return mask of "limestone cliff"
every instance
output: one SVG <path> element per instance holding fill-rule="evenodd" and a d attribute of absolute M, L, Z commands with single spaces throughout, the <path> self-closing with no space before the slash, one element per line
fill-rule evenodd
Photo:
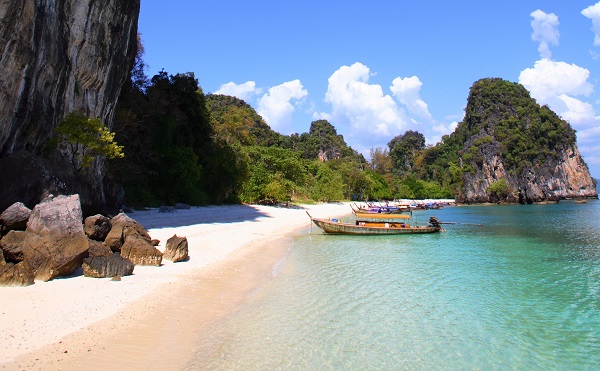
<path fill-rule="evenodd" d="M 43 149 L 54 128 L 65 115 L 73 111 L 81 111 L 92 117 L 98 117 L 111 128 L 118 95 L 132 65 L 136 50 L 137 24 L 141 0 L 5 0 L 0 3 L 0 120 L 0 165 L 2 188 L 13 186 L 7 178 L 25 178 L 22 173 L 8 173 L 9 168 L 26 170 L 27 166 L 42 166 L 31 181 L 41 185 L 27 194 L 35 200 L 28 200 L 30 204 L 39 201 L 42 195 L 34 194 L 41 192 L 61 191 L 57 184 L 66 184 L 67 189 L 72 180 L 54 177 L 53 165 L 40 157 Z M 87 180 L 91 188 L 90 194 L 94 194 L 102 201 L 102 165 L 98 164 Z M 1 206 L 23 200 L 14 200 L 15 195 L 8 195 L 0 191 Z M 28 160 L 21 166 L 15 166 L 12 157 Z"/>
<path fill-rule="evenodd" d="M 596 183 L 592 178 L 587 167 L 577 148 L 575 132 L 567 122 L 561 119 L 546 106 L 539 106 L 523 86 L 498 79 L 483 79 L 474 84 L 469 95 L 465 118 L 454 133 L 465 138 L 464 146 L 460 153 L 461 165 L 468 170 L 463 175 L 463 183 L 456 200 L 465 203 L 506 202 L 531 203 L 581 197 L 598 198 Z"/>

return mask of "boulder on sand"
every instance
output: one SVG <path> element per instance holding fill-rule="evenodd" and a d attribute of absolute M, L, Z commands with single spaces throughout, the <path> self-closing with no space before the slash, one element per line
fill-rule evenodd
<path fill-rule="evenodd" d="M 91 257 L 84 259 L 82 267 L 83 269 L 84 276 L 88 277 L 101 278 L 110 277 L 131 275 L 134 269 L 134 264 L 128 259 L 124 258 L 117 253 L 113 253 L 108 256 Z"/>
<path fill-rule="evenodd" d="M 120 251 L 128 236 L 134 235 L 146 240 L 151 241 L 151 239 L 144 227 L 136 221 L 123 213 L 121 213 L 111 219 L 111 229 L 104 242 L 112 251 L 116 252 Z"/>
<path fill-rule="evenodd" d="M 179 237 L 175 235 L 170 238 L 167 241 L 163 257 L 174 262 L 178 262 L 185 261 L 188 257 L 188 242 L 186 237 Z"/>
<path fill-rule="evenodd" d="M 0 286 L 28 286 L 34 284 L 34 276 L 32 270 L 27 266 L 26 262 L 22 262 L 17 264 L 9 263 L 5 262 L 0 250 Z"/>
<path fill-rule="evenodd" d="M 102 215 L 99 214 L 87 217 L 84 222 L 84 231 L 87 236 L 92 240 L 100 241 L 104 241 L 111 229 L 111 223 L 109 218 Z"/>
<path fill-rule="evenodd" d="M 130 260 L 137 265 L 143 265 L 160 266 L 162 262 L 163 253 L 152 245 L 151 241 L 136 235 L 129 235 L 126 239 L 121 249 L 121 256 Z"/>
<path fill-rule="evenodd" d="M 23 247 L 23 259 L 32 270 L 36 279 L 47 281 L 59 276 L 66 276 L 72 274 L 82 263 L 88 252 L 89 241 L 83 230 L 83 221 L 80 200 L 78 195 L 49 197 L 34 207 L 28 222 Z"/>

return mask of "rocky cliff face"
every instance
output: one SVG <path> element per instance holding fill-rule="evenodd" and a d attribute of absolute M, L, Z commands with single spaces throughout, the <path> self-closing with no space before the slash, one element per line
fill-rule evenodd
<path fill-rule="evenodd" d="M 487 203 L 491 202 L 532 203 L 573 198 L 597 198 L 598 194 L 595 181 L 591 177 L 589 171 L 576 146 L 564 148 L 560 151 L 557 160 L 543 164 L 525 167 L 518 175 L 514 175 L 505 168 L 503 162 L 501 154 L 491 149 L 481 165 L 474 174 L 470 173 L 465 175 L 464 187 L 457 200 L 462 203 Z M 508 188 L 505 195 L 491 193 L 489 188 L 501 179 L 506 179 Z"/>
<path fill-rule="evenodd" d="M 522 86 L 497 79 L 485 79 L 476 82 L 471 90 L 466 110 L 465 118 L 458 129 L 466 139 L 460 158 L 469 169 L 464 175 L 462 188 L 457 196 L 457 201 L 464 203 L 485 203 L 489 202 L 532 203 L 572 198 L 598 198 L 596 184 L 578 150 L 575 138 L 575 132 L 566 121 L 562 120 L 546 107 L 540 107 Z"/>
<path fill-rule="evenodd" d="M 0 3 L 0 130 L 0 160 L 4 159 L 5 164 L 11 160 L 5 160 L 18 153 L 37 164 L 39 159 L 31 159 L 40 155 L 55 126 L 70 112 L 81 111 L 91 117 L 98 117 L 111 128 L 118 95 L 135 57 L 137 30 L 140 0 L 6 0 Z M 44 179 L 39 179 L 46 191 L 53 189 L 51 183 L 71 183 L 66 179 L 53 179 L 52 165 L 44 164 Z M 97 166 L 88 179 L 92 189 L 102 197 L 102 166 Z M 10 204 L 16 200 L 5 200 L 2 204 Z M 41 197 L 36 195 L 36 199 L 28 203 L 36 203 Z M 23 174 L 11 174 L 19 178 Z M 8 197 L 0 193 L 0 199 Z M 10 176 L 3 171 L 2 177 Z"/>

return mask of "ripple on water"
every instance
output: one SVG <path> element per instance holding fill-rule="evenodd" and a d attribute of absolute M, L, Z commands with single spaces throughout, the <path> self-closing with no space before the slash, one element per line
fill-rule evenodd
<path fill-rule="evenodd" d="M 572 204 L 537 206 L 469 207 L 446 209 L 435 213 L 443 220 L 468 223 L 484 223 L 484 227 L 461 225 L 448 226 L 446 233 L 417 236 L 382 236 L 362 238 L 313 234 L 296 239 L 289 254 L 281 264 L 276 278 L 260 289 L 261 294 L 251 297 L 239 311 L 213 329 L 212 339 L 215 351 L 198 359 L 190 368 L 227 369 L 463 369 L 467 368 L 516 369 L 593 369 L 600 365 L 600 237 L 597 226 L 589 224 L 600 216 L 599 203 L 589 202 L 581 209 Z"/>

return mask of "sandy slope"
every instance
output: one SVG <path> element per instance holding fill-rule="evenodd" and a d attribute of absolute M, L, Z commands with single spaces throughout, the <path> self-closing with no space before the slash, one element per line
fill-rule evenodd
<path fill-rule="evenodd" d="M 329 217 L 345 215 L 351 212 L 349 205 L 340 203 L 288 208 L 243 205 L 195 208 L 160 214 L 157 209 L 129 214 L 148 229 L 151 236 L 162 241 L 158 248 L 162 249 L 167 239 L 175 234 L 187 237 L 190 250 L 190 261 L 179 263 L 164 262 L 162 267 L 136 267 L 133 275 L 116 282 L 109 279 L 93 279 L 80 275 L 36 284 L 25 288 L 0 287 L 0 369 L 43 369 L 102 368 L 119 366 L 129 369 L 165 369 L 184 366 L 195 350 L 190 348 L 198 334 L 207 324 L 218 319 L 239 305 L 260 280 L 264 279 L 287 249 L 287 245 L 275 242 L 293 234 L 308 233 L 311 224 L 306 211 L 317 217 Z"/>

